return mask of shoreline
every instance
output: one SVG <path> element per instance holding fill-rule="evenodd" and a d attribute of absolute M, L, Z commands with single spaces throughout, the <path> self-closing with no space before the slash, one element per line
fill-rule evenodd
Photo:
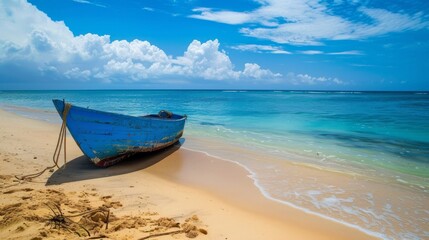
<path fill-rule="evenodd" d="M 254 186 L 265 199 L 266 201 L 270 202 L 270 205 L 279 204 L 283 206 L 286 206 L 295 210 L 300 211 L 306 214 L 313 216 L 342 225 L 349 228 L 355 229 L 374 238 L 381 239 L 386 238 L 382 234 L 378 233 L 365 229 L 360 226 L 348 223 L 320 213 L 311 210 L 294 204 L 290 202 L 280 200 L 273 197 L 260 185 L 256 177 L 254 172 L 252 172 L 249 168 L 242 164 L 234 161 L 221 158 L 202 151 L 190 149 L 191 148 L 184 148 L 190 151 L 197 152 L 201 153 L 206 155 L 229 163 L 238 166 L 244 170 L 248 173 L 247 177 L 251 179 Z M 276 215 L 280 215 L 277 211 L 275 212 L 271 210 L 269 214 Z"/>
<path fill-rule="evenodd" d="M 191 174 L 192 169 L 187 166 L 185 171 L 175 175 L 170 168 L 163 169 L 163 166 L 174 164 L 161 162 L 157 165 L 148 168 L 148 172 L 153 172 L 159 176 L 196 187 L 200 189 L 205 189 L 209 193 L 222 198 L 236 206 L 245 210 L 272 217 L 290 225 L 294 225 L 305 228 L 310 222 L 314 229 L 322 232 L 333 233 L 340 239 L 345 239 L 350 238 L 350 233 L 354 231 L 366 235 L 366 239 L 383 239 L 383 236 L 371 232 L 358 226 L 347 223 L 312 211 L 295 205 L 288 202 L 284 202 L 269 196 L 252 176 L 252 171 L 240 163 L 220 158 L 201 151 L 182 147 L 186 150 L 183 154 L 187 155 L 202 154 L 206 156 L 197 160 L 194 157 L 186 158 L 189 166 L 197 166 L 197 169 L 210 169 L 210 172 L 199 172 L 195 174 Z M 228 189 L 223 186 L 235 181 Z M 222 174 L 222 180 L 218 179 Z M 203 181 L 199 180 L 209 177 Z M 240 189 L 239 193 L 234 191 Z M 202 159 L 205 163 L 201 163 Z"/>
<path fill-rule="evenodd" d="M 156 211 L 165 213 L 169 215 L 184 215 L 183 208 L 191 212 L 205 212 L 200 218 L 207 224 L 209 232 L 208 239 L 218 239 L 222 236 L 229 236 L 233 239 L 240 238 L 256 239 L 256 235 L 277 239 L 282 239 L 286 233 L 296 239 L 341 239 L 353 237 L 355 239 L 368 239 L 375 238 L 353 228 L 309 214 L 297 209 L 267 199 L 259 190 L 248 176 L 248 172 L 240 166 L 207 156 L 202 153 L 196 153 L 183 147 L 164 157 L 153 165 L 142 168 L 135 160 L 127 161 L 115 167 L 102 170 L 93 168 L 84 158 L 74 142 L 69 137 L 67 159 L 74 159 L 68 162 L 65 172 L 56 171 L 51 175 L 56 176 L 62 175 L 63 179 L 80 171 L 83 178 L 72 181 L 64 181 L 58 186 L 78 189 L 82 190 L 82 186 L 86 184 L 93 185 L 102 193 L 111 193 L 112 187 L 122 189 L 118 182 L 125 185 L 130 184 L 127 192 L 118 191 L 122 194 L 115 193 L 125 207 L 130 202 L 130 207 L 124 212 L 135 212 L 137 197 L 135 192 L 149 192 L 133 182 L 139 182 L 141 177 L 158 186 L 150 190 L 154 196 L 158 196 L 162 201 L 153 200 L 151 204 L 156 206 Z M 1 120 L 2 141 L 13 143 L 14 136 L 6 136 L 14 128 L 20 127 L 21 134 L 17 140 L 23 147 L 37 145 L 31 149 L 32 155 L 44 155 L 45 160 L 40 163 L 49 164 L 50 152 L 58 130 L 56 125 L 28 119 L 0 110 Z M 13 174 L 21 168 L 30 172 L 29 167 L 38 168 L 43 166 L 15 147 L 15 153 L 19 155 L 23 154 L 24 165 L 18 167 L 13 163 L 7 162 L 8 167 L 1 170 L 3 174 Z M 173 198 L 169 195 L 177 188 L 200 200 L 189 205 L 189 196 L 184 195 Z M 34 144 L 35 133 L 31 130 L 42 130 L 45 140 Z M 216 208 L 220 206 L 231 211 L 227 218 L 219 219 L 224 213 Z M 229 183 L 220 185 L 219 174 L 230 177 Z M 246 229 L 249 233 L 243 233 L 240 229 L 246 228 L 247 224 L 256 224 L 259 228 Z M 211 169 L 212 179 L 208 178 L 204 169 Z M 162 179 L 164 191 L 159 192 L 159 183 Z M 46 179 L 46 172 L 39 180 L 52 180 L 52 176 Z M 114 184 L 109 187 L 103 185 L 105 181 Z M 160 203 L 170 202 L 166 206 L 159 207 Z M 14 152 L 1 148 L 1 152 Z M 230 187 L 231 181 L 238 184 Z M 49 185 L 46 187 L 59 187 L 56 185 Z M 217 175 L 212 169 L 217 168 Z M 212 210 L 202 210 L 208 207 Z M 216 207 L 213 210 L 213 202 Z M 181 166 L 176 166 L 180 162 Z"/>

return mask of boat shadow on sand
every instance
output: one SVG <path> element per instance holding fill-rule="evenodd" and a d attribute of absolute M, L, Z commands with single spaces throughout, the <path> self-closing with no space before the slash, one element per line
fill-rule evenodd
<path fill-rule="evenodd" d="M 140 153 L 133 156 L 107 168 L 101 168 L 96 166 L 84 155 L 67 162 L 64 167 L 56 170 L 48 179 L 45 186 L 53 185 L 57 185 L 65 183 L 93 179 L 125 174 L 145 169 L 161 161 L 176 151 L 180 149 L 184 142 L 184 138 L 181 138 L 178 143 L 161 150 L 147 153 Z"/>

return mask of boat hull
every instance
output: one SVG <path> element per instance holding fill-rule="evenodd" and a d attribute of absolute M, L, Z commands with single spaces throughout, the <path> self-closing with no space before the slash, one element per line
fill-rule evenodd
<path fill-rule="evenodd" d="M 106 167 L 114 164 L 137 153 L 146 152 L 151 152 L 165 148 L 174 144 L 179 140 L 183 133 L 186 117 L 174 114 L 169 118 L 161 118 L 156 115 L 137 117 L 95 110 L 72 105 L 67 115 L 67 127 L 70 133 L 84 154 L 97 166 Z M 65 102 L 60 100 L 52 100 L 60 116 L 62 117 L 65 105 Z"/>

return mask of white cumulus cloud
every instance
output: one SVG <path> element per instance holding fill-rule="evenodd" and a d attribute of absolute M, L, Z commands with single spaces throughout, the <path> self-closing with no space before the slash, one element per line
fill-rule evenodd
<path fill-rule="evenodd" d="M 275 74 L 268 70 L 261 69 L 261 68 L 258 64 L 250 63 L 246 63 L 245 66 L 245 68 L 243 72 L 243 75 L 254 78 L 255 79 L 266 79 L 266 78 L 270 79 L 278 77 L 281 77 L 281 74 Z"/>
<path fill-rule="evenodd" d="M 174 62 L 181 67 L 181 71 L 184 71 L 184 74 L 189 75 L 196 75 L 205 79 L 213 79 L 217 80 L 230 79 L 237 79 L 241 77 L 241 73 L 233 70 L 233 65 L 226 53 L 222 51 L 219 51 L 219 44 L 218 40 L 210 40 L 204 43 L 199 42 L 201 41 L 194 40 L 188 47 L 186 51 L 182 57 L 178 57 Z"/>
<path fill-rule="evenodd" d="M 0 66 L 14 64 L 20 68 L 46 76 L 52 75 L 56 78 L 62 78 L 86 81 L 97 80 L 101 82 L 125 82 L 151 81 L 158 78 L 169 79 L 177 79 L 179 83 L 186 79 L 196 79 L 238 81 L 277 78 L 282 76 L 278 73 L 274 73 L 254 63 L 245 63 L 243 70 L 236 70 L 228 55 L 220 47 L 218 39 L 208 41 L 203 43 L 197 40 L 192 41 L 182 56 L 173 57 L 168 55 L 161 49 L 147 41 L 137 40 L 130 41 L 122 40 L 112 41 L 108 35 L 87 34 L 75 36 L 63 21 L 54 21 L 34 6 L 24 0 L 5 0 L 0 2 L 0 27 L 2 31 L 0 35 Z M 78 1 L 82 3 L 91 3 L 88 1 Z"/>
<path fill-rule="evenodd" d="M 335 78 L 322 76 L 318 77 L 312 76 L 308 74 L 302 74 L 288 73 L 287 77 L 289 81 L 290 82 L 295 85 L 314 85 L 323 83 L 325 85 L 342 85 L 346 84 L 345 82 L 340 80 L 341 79 Z"/>

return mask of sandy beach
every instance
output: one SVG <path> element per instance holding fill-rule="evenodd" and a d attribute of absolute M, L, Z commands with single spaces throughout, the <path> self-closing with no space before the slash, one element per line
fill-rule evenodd
<path fill-rule="evenodd" d="M 31 181 L 20 181 L 14 177 L 37 172 L 52 164 L 52 156 L 56 143 L 60 125 L 29 119 L 0 110 L 0 158 L 2 165 L 0 171 L 0 239 L 67 239 L 95 237 L 109 239 L 181 239 L 195 238 L 200 239 L 373 239 L 373 237 L 349 227 L 267 199 L 255 186 L 247 171 L 239 165 L 209 156 L 186 148 L 186 142 L 156 153 L 140 155 L 109 168 L 96 168 L 81 152 L 71 136 L 67 136 L 67 163 L 64 168 L 45 173 Z"/>
<path fill-rule="evenodd" d="M 0 0 L 0 177 L 0 240 L 7 239 L 174 239 L 257 240 L 262 239 L 429 240 L 429 87 L 428 60 L 429 12 L 428 1 L 314 1 L 257 0 L 253 1 L 141 1 L 69 0 L 63 1 L 18 0 Z M 63 145 L 61 154 L 56 154 L 61 141 Z"/>

